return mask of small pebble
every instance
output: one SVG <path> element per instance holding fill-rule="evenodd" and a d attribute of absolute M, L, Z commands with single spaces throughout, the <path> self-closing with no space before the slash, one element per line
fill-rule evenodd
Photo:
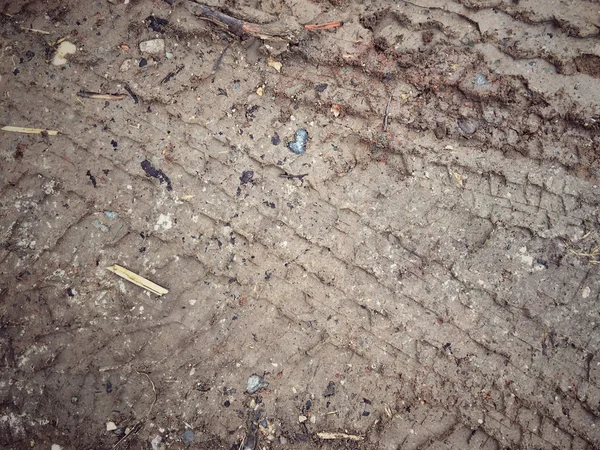
<path fill-rule="evenodd" d="M 288 143 L 288 148 L 294 153 L 298 155 L 305 153 L 308 139 L 308 133 L 305 129 L 301 128 L 296 131 L 295 136 L 295 140 Z"/>
<path fill-rule="evenodd" d="M 117 429 L 117 427 L 115 423 L 113 422 L 107 422 L 106 425 L 106 430 L 109 431 L 113 431 Z"/>
<path fill-rule="evenodd" d="M 271 139 L 272 145 L 274 145 L 276 146 L 280 144 L 281 140 L 277 132 L 275 132 L 272 137 Z"/>
<path fill-rule="evenodd" d="M 164 39 L 154 39 L 150 40 L 144 41 L 139 44 L 139 48 L 142 53 L 156 54 L 160 54 L 164 53 L 165 49 L 165 43 Z"/>
<path fill-rule="evenodd" d="M 269 383 L 267 382 L 261 377 L 257 375 L 253 374 L 248 378 L 247 385 L 247 391 L 249 394 L 253 394 L 264 388 L 268 386 Z"/>
<path fill-rule="evenodd" d="M 475 120 L 463 118 L 459 118 L 457 123 L 459 128 L 464 134 L 469 135 L 470 135 L 476 132 L 479 126 L 479 123 Z"/>
<path fill-rule="evenodd" d="M 298 420 L 299 423 L 303 423 L 307 421 L 308 419 L 307 417 L 303 415 L 299 415 Z"/>
<path fill-rule="evenodd" d="M 194 439 L 194 433 L 193 431 L 188 429 L 183 433 L 183 437 L 182 437 L 184 445 L 187 447 L 188 447 L 193 443 Z"/>

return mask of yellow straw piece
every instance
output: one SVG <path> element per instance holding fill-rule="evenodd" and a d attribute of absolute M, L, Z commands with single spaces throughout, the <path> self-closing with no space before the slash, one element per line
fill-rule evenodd
<path fill-rule="evenodd" d="M 316 434 L 320 438 L 325 440 L 342 439 L 346 439 L 354 441 L 360 441 L 364 438 L 363 437 L 355 435 L 345 434 L 347 433 L 333 432 L 334 433 L 328 432 L 320 432 Z"/>
<path fill-rule="evenodd" d="M 106 269 L 110 271 L 123 278 L 159 296 L 161 296 L 168 293 L 168 290 L 134 273 L 129 270 L 118 265 L 114 265 Z"/>
<path fill-rule="evenodd" d="M 3 126 L 0 130 L 12 132 L 32 134 L 41 134 L 44 132 L 51 136 L 56 136 L 59 132 L 55 130 L 50 130 L 34 128 L 19 127 L 13 126 Z"/>

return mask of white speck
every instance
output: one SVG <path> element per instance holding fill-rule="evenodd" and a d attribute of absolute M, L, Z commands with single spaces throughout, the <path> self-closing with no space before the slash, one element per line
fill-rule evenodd
<path fill-rule="evenodd" d="M 300 423 L 304 423 L 308 418 L 306 416 L 302 415 L 301 414 L 298 418 L 298 422 Z"/>
<path fill-rule="evenodd" d="M 194 366 L 191 370 L 190 369 L 189 376 L 193 376 L 195 373 L 195 367 Z"/>
<path fill-rule="evenodd" d="M 117 429 L 117 427 L 115 423 L 113 422 L 107 422 L 106 425 L 106 430 L 108 431 L 112 431 Z"/>
<path fill-rule="evenodd" d="M 62 447 L 61 446 L 57 444 L 53 444 L 51 447 L 51 450 L 62 450 Z"/>
<path fill-rule="evenodd" d="M 163 230 L 168 230 L 172 228 L 172 224 L 171 215 L 170 213 L 166 215 L 160 214 L 158 220 L 157 224 L 154 227 L 154 231 L 158 231 L 162 226 Z"/>
<path fill-rule="evenodd" d="M 485 423 L 484 422 L 483 419 L 478 419 L 478 423 L 481 424 Z"/>
<path fill-rule="evenodd" d="M 585 286 L 582 292 L 582 297 L 584 298 L 588 298 L 590 294 L 591 291 L 589 287 Z"/>
<path fill-rule="evenodd" d="M 192 306 L 194 306 L 196 304 L 197 300 L 195 299 L 191 299 L 187 302 Z"/>

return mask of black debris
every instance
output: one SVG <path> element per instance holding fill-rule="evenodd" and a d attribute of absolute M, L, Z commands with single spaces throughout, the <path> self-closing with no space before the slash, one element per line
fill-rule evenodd
<path fill-rule="evenodd" d="M 118 146 L 117 140 L 116 142 L 113 138 L 113 140 L 111 140 L 111 144 L 114 150 L 116 150 Z"/>
<path fill-rule="evenodd" d="M 227 408 L 229 408 L 231 403 L 230 402 L 229 400 L 228 400 L 224 402 L 224 406 Z"/>
<path fill-rule="evenodd" d="M 363 411 L 362 416 L 366 417 L 370 415 L 370 412 L 366 411 Z"/>
<path fill-rule="evenodd" d="M 167 25 L 168 25 L 169 22 L 165 19 L 153 16 L 148 16 L 145 20 L 145 21 L 149 28 L 156 32 L 164 32 L 163 27 Z"/>
<path fill-rule="evenodd" d="M 267 200 L 263 201 L 263 203 L 264 205 L 273 209 L 277 208 L 276 207 L 274 203 L 273 202 L 265 201 Z"/>
<path fill-rule="evenodd" d="M 328 86 L 328 84 L 327 83 L 323 83 L 315 86 L 315 90 L 320 93 L 322 93 Z"/>
<path fill-rule="evenodd" d="M 19 74 L 20 72 L 20 70 L 18 68 L 14 68 L 13 72 L 13 76 L 14 74 L 15 76 Z"/>
<path fill-rule="evenodd" d="M 334 395 L 335 393 L 335 383 L 332 381 L 331 380 L 328 384 L 326 391 L 323 393 L 323 397 L 329 397 Z"/>
<path fill-rule="evenodd" d="M 248 170 L 243 172 L 241 177 L 240 178 L 240 184 L 244 185 L 252 181 L 254 174 L 255 173 L 251 170 Z"/>
<path fill-rule="evenodd" d="M 160 184 L 165 183 L 167 184 L 167 190 L 172 192 L 172 186 L 171 181 L 167 175 L 163 171 L 152 166 L 152 165 L 148 160 L 144 160 L 141 164 L 142 169 L 143 169 L 147 176 L 157 178 L 160 182 Z"/>
<path fill-rule="evenodd" d="M 292 179 L 296 178 L 298 179 L 302 182 L 304 181 L 304 177 L 308 176 L 310 174 L 300 174 L 296 175 L 290 174 L 286 173 L 280 174 L 279 177 L 288 179 Z"/>
<path fill-rule="evenodd" d="M 164 84 L 171 80 L 171 79 L 183 70 L 185 66 L 184 65 L 180 65 L 182 66 L 177 67 L 175 71 L 170 72 L 159 82 L 162 84 Z"/>
<path fill-rule="evenodd" d="M 251 120 L 255 118 L 254 112 L 255 113 L 259 108 L 259 106 L 257 105 L 253 105 L 249 108 L 248 108 L 245 114 L 246 119 Z"/>
<path fill-rule="evenodd" d="M 281 140 L 280 137 L 277 132 L 275 132 L 272 137 L 271 140 L 272 144 L 276 146 L 280 144 Z"/>
<path fill-rule="evenodd" d="M 67 289 L 67 295 L 70 297 L 74 297 L 75 295 L 75 294 L 72 289 L 73 288 L 69 287 Z"/>
<path fill-rule="evenodd" d="M 97 186 L 97 184 L 95 176 L 93 176 L 89 170 L 88 170 L 86 174 L 89 178 L 94 188 L 98 187 Z"/>
<path fill-rule="evenodd" d="M 372 403 L 369 399 L 365 398 L 363 398 L 363 402 L 366 404 L 371 405 Z"/>
<path fill-rule="evenodd" d="M 109 379 L 106 384 L 106 393 L 111 393 L 113 391 L 113 387 L 111 382 L 110 381 Z"/>
<path fill-rule="evenodd" d="M 140 62 L 139 63 L 139 67 L 143 67 L 147 65 L 148 63 L 147 59 L 145 58 L 141 58 Z"/>
<path fill-rule="evenodd" d="M 25 55 L 28 61 L 31 61 L 35 55 L 35 53 L 33 51 L 29 50 L 25 53 Z"/>
<path fill-rule="evenodd" d="M 130 85 L 125 84 L 123 88 L 127 91 L 134 101 L 135 105 L 139 103 L 139 100 L 137 96 L 132 90 L 129 86 Z"/>
<path fill-rule="evenodd" d="M 227 92 L 226 90 L 222 88 L 218 88 L 218 92 L 217 95 L 228 96 Z"/>

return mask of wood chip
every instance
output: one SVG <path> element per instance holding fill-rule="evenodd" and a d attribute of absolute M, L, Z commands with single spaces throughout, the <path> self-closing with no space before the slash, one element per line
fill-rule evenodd
<path fill-rule="evenodd" d="M 281 72 L 282 66 L 283 68 L 282 63 L 269 56 L 267 62 L 268 66 L 274 68 L 277 72 Z"/>
<path fill-rule="evenodd" d="M 359 441 L 363 440 L 363 436 L 352 435 L 344 433 L 336 432 L 320 432 L 316 434 L 321 439 L 327 440 L 342 439 L 346 439 L 354 441 Z"/>
<path fill-rule="evenodd" d="M 59 132 L 55 130 L 40 129 L 36 128 L 32 128 L 12 126 L 3 126 L 0 130 L 12 132 L 32 134 L 46 134 L 50 136 L 56 136 Z"/>
<path fill-rule="evenodd" d="M 170 292 L 166 289 L 129 270 L 118 265 L 114 265 L 106 269 L 110 271 L 123 278 L 159 296 L 161 296 Z"/>

